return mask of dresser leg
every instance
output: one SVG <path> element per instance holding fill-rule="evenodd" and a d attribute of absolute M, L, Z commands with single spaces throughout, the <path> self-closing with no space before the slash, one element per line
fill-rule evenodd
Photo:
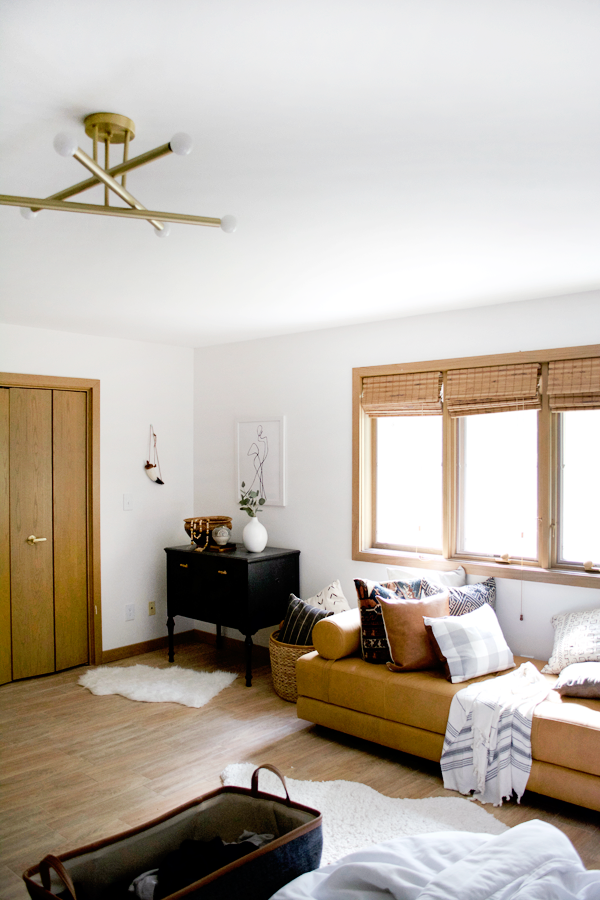
<path fill-rule="evenodd" d="M 168 636 L 168 660 L 170 663 L 174 662 L 174 618 L 169 616 L 167 620 Z"/>
<path fill-rule="evenodd" d="M 246 686 L 251 688 L 252 682 L 252 653 L 253 643 L 251 635 L 246 635 L 245 642 L 246 668 Z"/>

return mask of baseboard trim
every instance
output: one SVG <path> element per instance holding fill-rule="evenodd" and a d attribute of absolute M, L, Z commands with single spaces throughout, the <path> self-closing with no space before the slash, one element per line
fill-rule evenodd
<path fill-rule="evenodd" d="M 105 664 L 163 649 L 168 648 L 168 636 L 164 636 L 150 640 L 102 652 L 102 664 Z M 216 634 L 202 631 L 198 629 L 193 629 L 188 631 L 174 634 L 174 645 L 192 642 L 208 644 L 216 647 Z M 253 645 L 253 662 L 263 664 L 269 661 L 269 649 L 258 645 Z M 244 647 L 244 641 L 229 637 L 222 636 L 222 645 L 224 649 L 234 649 L 241 651 Z"/>
<path fill-rule="evenodd" d="M 165 636 L 126 646 L 115 648 L 102 652 L 102 664 L 108 663 L 135 656 L 140 655 L 168 647 L 168 637 Z M 193 632 L 186 632 L 174 635 L 175 644 L 188 640 L 193 639 L 188 636 Z"/>

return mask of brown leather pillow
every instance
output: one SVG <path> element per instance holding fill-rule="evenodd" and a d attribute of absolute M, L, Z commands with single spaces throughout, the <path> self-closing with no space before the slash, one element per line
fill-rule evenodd
<path fill-rule="evenodd" d="M 403 671 L 439 668 L 440 663 L 425 629 L 423 617 L 449 616 L 450 595 L 447 589 L 437 594 L 419 599 L 390 599 L 380 598 L 383 618 L 392 660 L 386 664 L 391 671 Z"/>

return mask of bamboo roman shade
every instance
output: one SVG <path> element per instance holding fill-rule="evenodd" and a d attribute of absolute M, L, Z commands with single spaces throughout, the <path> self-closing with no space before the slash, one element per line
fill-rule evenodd
<path fill-rule="evenodd" d="M 600 357 L 594 358 L 551 361 L 549 365 L 548 384 L 549 405 L 552 412 L 556 413 L 560 412 L 584 409 L 600 409 Z"/>
<path fill-rule="evenodd" d="M 442 372 L 437 372 L 413 373 L 363 377 L 361 405 L 364 411 L 370 416 L 375 417 L 407 415 L 442 415 L 441 389 L 442 385 Z"/>
<path fill-rule="evenodd" d="M 447 409 L 451 417 L 529 409 L 537 410 L 541 408 L 541 399 L 538 386 L 539 382 L 540 367 L 538 363 L 490 366 L 448 370 L 444 398 Z"/>

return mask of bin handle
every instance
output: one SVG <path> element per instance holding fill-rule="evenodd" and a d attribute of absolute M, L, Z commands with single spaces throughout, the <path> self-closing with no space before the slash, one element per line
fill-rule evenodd
<path fill-rule="evenodd" d="M 70 896 L 71 900 L 77 900 L 74 884 L 69 874 L 60 859 L 52 854 L 48 854 L 39 864 L 39 870 L 43 886 L 52 896 L 51 887 L 50 869 L 54 869 L 65 885 Z"/>
<path fill-rule="evenodd" d="M 291 805 L 291 800 L 286 783 L 285 778 L 279 770 L 274 765 L 268 764 L 262 764 L 255 769 L 252 775 L 251 786 L 252 794 L 256 796 L 258 792 L 258 781 L 259 771 L 262 769 L 267 769 L 274 773 L 281 780 L 286 796 L 286 801 L 287 805 Z"/>

